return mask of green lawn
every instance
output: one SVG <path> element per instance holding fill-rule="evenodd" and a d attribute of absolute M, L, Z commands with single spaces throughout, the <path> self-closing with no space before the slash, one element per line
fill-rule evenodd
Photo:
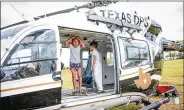
<path fill-rule="evenodd" d="M 62 69 L 62 73 L 63 85 L 63 89 L 62 87 L 63 90 L 72 89 L 73 85 L 72 84 L 72 74 L 70 70 L 71 69 L 64 69 L 63 71 Z"/>
<path fill-rule="evenodd" d="M 181 110 L 183 107 L 183 76 L 184 78 L 183 73 L 183 60 L 173 60 L 171 61 L 164 61 L 164 65 L 163 70 L 161 84 L 175 84 L 177 89 L 178 89 L 178 91 L 180 95 L 180 104 L 178 105 L 174 105 L 171 100 L 169 103 L 162 106 L 161 105 L 161 110 L 165 109 L 167 110 L 172 110 L 170 109 L 177 110 Z M 63 81 L 64 79 L 63 85 L 64 83 L 63 89 L 71 89 L 72 87 L 71 73 L 69 69 L 67 69 L 62 71 L 63 75 Z M 141 107 L 139 106 L 134 105 L 136 104 L 130 104 L 127 106 L 122 106 L 114 107 L 107 110 L 136 110 Z M 157 99 L 159 98 L 155 98 L 155 100 Z M 168 108 L 169 105 L 169 109 Z"/>

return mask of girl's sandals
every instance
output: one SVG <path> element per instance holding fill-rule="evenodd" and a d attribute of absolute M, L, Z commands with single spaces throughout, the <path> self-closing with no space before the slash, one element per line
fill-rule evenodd
<path fill-rule="evenodd" d="M 87 96 L 87 93 L 82 90 L 78 92 L 80 93 Z"/>
<path fill-rule="evenodd" d="M 72 92 L 72 95 L 74 95 L 78 92 L 76 90 Z"/>
<path fill-rule="evenodd" d="M 83 95 L 81 96 L 86 95 L 87 97 L 87 93 L 82 90 L 78 90 L 77 92 L 77 90 L 73 90 L 72 94 L 73 96 L 77 94 L 77 95 Z M 78 94 L 78 93 L 79 93 L 80 94 Z"/>
<path fill-rule="evenodd" d="M 84 94 L 84 91 L 79 91 L 79 93 Z"/>

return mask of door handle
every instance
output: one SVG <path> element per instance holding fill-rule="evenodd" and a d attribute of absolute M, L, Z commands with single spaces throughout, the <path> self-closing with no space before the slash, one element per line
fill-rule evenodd
<path fill-rule="evenodd" d="M 52 78 L 54 81 L 58 81 L 61 80 L 61 71 L 57 71 L 52 74 Z"/>

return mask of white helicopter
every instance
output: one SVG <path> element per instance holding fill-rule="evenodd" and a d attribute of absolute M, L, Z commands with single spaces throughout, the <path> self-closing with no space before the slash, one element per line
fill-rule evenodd
<path fill-rule="evenodd" d="M 161 79 L 162 66 L 163 50 L 163 38 L 158 36 L 162 29 L 160 25 L 148 17 L 141 17 L 137 15 L 134 18 L 134 15 L 122 13 L 118 13 L 115 18 L 112 18 L 112 13 L 117 14 L 117 12 L 110 10 L 102 10 L 98 13 L 93 10 L 86 9 L 86 7 L 93 9 L 96 2 L 91 3 L 93 4 L 89 4 L 54 13 L 47 14 L 46 16 L 51 16 L 46 19 L 41 16 L 34 19 L 43 18 L 36 21 L 9 27 L 6 29 L 1 30 L 1 41 L 2 45 L 1 50 L 1 100 L 1 110 L 28 109 L 33 109 L 48 110 L 52 109 L 71 110 L 79 109 L 82 110 L 100 110 L 123 104 L 128 104 L 134 102 L 143 103 L 147 106 L 142 110 L 148 110 L 159 107 L 160 105 L 169 101 L 169 97 L 166 97 L 159 102 L 152 103 L 145 99 L 152 93 L 164 93 L 160 90 L 167 88 L 164 92 L 168 96 L 171 94 L 176 99 L 178 98 L 177 92 L 174 86 L 159 86 L 159 82 Z M 62 57 L 62 51 L 65 47 L 64 42 L 72 35 L 79 36 L 85 43 L 87 47 L 91 41 L 97 41 L 99 45 L 98 50 L 101 54 L 103 73 L 102 72 L 104 93 L 97 93 L 91 90 L 91 84 L 83 84 L 87 94 L 82 96 L 74 96 L 66 95 L 72 91 L 70 90 L 62 90 L 64 80 L 63 77 L 61 61 Z M 85 63 L 87 59 L 83 57 L 83 53 L 88 52 L 88 48 L 87 48 L 81 50 L 82 67 L 82 74 L 86 69 Z M 111 62 L 107 64 L 107 53 L 111 54 L 112 58 Z M 69 12 L 76 9 L 77 11 Z M 71 18 L 75 15 L 75 19 Z M 169 89 L 169 93 L 165 91 Z M 178 104 L 178 100 L 174 101 Z M 66 14 L 60 14 L 61 12 Z M 64 13 L 68 11 L 69 13 Z"/>

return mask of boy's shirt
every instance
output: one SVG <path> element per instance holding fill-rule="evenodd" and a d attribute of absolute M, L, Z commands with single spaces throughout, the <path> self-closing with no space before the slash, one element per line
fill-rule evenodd
<path fill-rule="evenodd" d="M 75 48 L 71 43 L 70 46 L 70 62 L 75 63 L 81 63 L 80 54 L 80 48 L 81 50 L 80 45 L 76 48 Z"/>
<path fill-rule="evenodd" d="M 95 50 L 93 50 L 92 55 L 93 55 L 93 57 L 92 58 L 93 59 L 94 56 L 96 56 L 96 63 L 95 66 L 101 66 L 101 58 L 100 58 L 100 53 L 96 49 Z M 93 61 L 93 60 L 92 60 Z"/>

